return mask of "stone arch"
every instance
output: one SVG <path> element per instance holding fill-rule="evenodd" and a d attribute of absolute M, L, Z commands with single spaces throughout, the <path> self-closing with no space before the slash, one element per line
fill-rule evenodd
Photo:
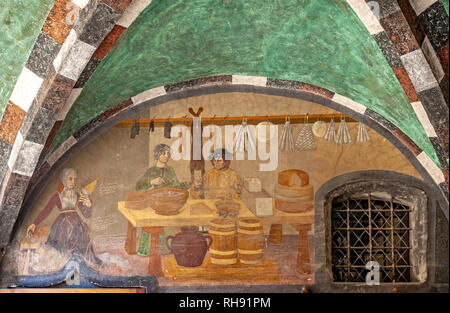
<path fill-rule="evenodd" d="M 5 222 L 0 228 L 0 246 L 5 246 L 27 191 L 51 168 L 48 159 L 53 164 L 71 147 L 78 141 L 75 136 L 81 137 L 92 129 L 94 125 L 100 125 L 129 107 L 136 105 L 131 98 L 106 111 L 81 128 L 51 155 L 43 156 L 70 107 L 96 67 L 115 43 L 118 38 L 150 1 L 146 0 L 136 1 L 130 5 L 131 0 L 72 0 L 77 7 L 78 24 L 68 25 L 66 18 L 70 14 L 66 6 L 69 0 L 57 0 L 46 21 L 28 61 L 21 74 L 11 97 L 4 117 L 1 123 L 8 126 L 7 139 L 2 157 L 0 200 L 2 207 L 0 216 Z M 378 114 L 349 99 L 333 93 L 337 104 L 343 105 L 344 111 L 349 107 L 354 106 L 353 110 L 367 119 L 375 121 L 375 125 L 386 138 L 391 138 L 410 154 L 408 158 L 430 183 L 439 185 L 441 193 L 448 203 L 448 166 L 441 172 L 423 151 L 407 136 L 394 125 Z M 432 143 L 441 162 L 446 165 L 445 151 L 437 141 L 435 125 L 441 125 L 440 121 L 430 124 L 432 111 L 426 112 L 426 107 L 417 98 L 416 86 L 422 86 L 423 80 L 409 74 L 421 72 L 422 66 L 427 74 L 429 64 L 412 62 L 410 71 L 404 68 L 395 72 Z M 384 41 L 383 29 L 363 0 L 346 0 L 380 46 L 389 64 L 397 64 L 399 58 L 389 55 L 393 47 Z M 167 86 L 160 86 L 145 93 L 158 95 Z M 255 88 L 261 87 L 261 78 L 251 78 Z M 274 80 L 262 78 L 266 83 Z M 133 97 L 136 101 L 143 94 Z M 231 79 L 239 77 L 230 75 Z"/>
<path fill-rule="evenodd" d="M 355 193 L 364 192 L 368 189 L 383 190 L 388 193 L 392 190 L 392 196 L 407 192 L 412 202 L 416 201 L 414 206 L 415 216 L 410 219 L 416 222 L 417 228 L 412 228 L 420 234 L 427 233 L 427 235 L 418 240 L 424 240 L 416 248 L 423 251 L 417 251 L 422 258 L 419 266 L 426 262 L 426 269 L 427 275 L 423 276 L 421 282 L 412 283 L 408 286 L 401 285 L 405 293 L 421 287 L 428 291 L 435 282 L 435 267 L 434 260 L 435 256 L 433 246 L 430 242 L 435 234 L 434 227 L 434 222 L 436 214 L 436 194 L 432 188 L 421 180 L 404 174 L 388 171 L 370 170 L 352 172 L 337 176 L 329 180 L 318 189 L 315 194 L 314 251 L 314 261 L 316 266 L 315 281 L 321 282 L 317 286 L 320 292 L 336 292 L 339 287 L 332 282 L 332 278 L 327 267 L 330 261 L 328 257 L 327 245 L 330 241 L 327 237 L 329 229 L 328 220 L 331 207 L 331 201 L 334 197 L 342 195 L 350 196 Z M 377 286 L 370 286 L 364 284 L 348 284 L 347 290 L 351 292 L 391 292 L 395 284 L 381 284 Z M 445 213 L 448 221 L 448 209 Z"/>
<path fill-rule="evenodd" d="M 370 1 L 356 0 L 347 1 L 376 42 L 402 86 L 414 110 L 426 132 L 437 154 L 444 172 L 448 174 L 448 125 L 448 106 L 441 85 L 445 85 L 445 78 L 448 82 L 448 66 L 446 78 L 442 69 L 444 63 L 448 61 L 448 52 L 438 59 L 436 55 L 437 51 L 432 55 L 433 50 L 445 49 L 445 40 L 448 48 L 448 31 L 446 36 L 444 29 L 448 29 L 448 15 L 445 21 L 441 21 L 444 8 L 440 1 L 421 1 L 414 0 L 384 1 L 379 6 L 379 12 L 372 12 L 368 5 Z M 417 17 L 421 13 L 420 23 L 428 25 L 427 34 L 418 26 Z M 434 40 L 433 46 L 423 38 L 427 35 L 440 38 Z M 427 15 L 425 11 L 434 13 Z"/>

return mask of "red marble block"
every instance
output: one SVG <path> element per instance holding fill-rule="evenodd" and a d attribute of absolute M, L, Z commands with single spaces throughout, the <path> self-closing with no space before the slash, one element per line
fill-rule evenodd
<path fill-rule="evenodd" d="M 123 13 L 127 7 L 131 2 L 131 0 L 100 0 L 118 12 Z"/>
<path fill-rule="evenodd" d="M 74 24 L 75 20 L 78 16 L 81 10 L 69 0 L 56 0 L 54 5 L 49 14 L 43 26 L 42 31 L 53 38 L 59 43 L 63 43 L 69 34 Z"/>
<path fill-rule="evenodd" d="M 408 136 L 399 129 L 397 129 L 393 131 L 393 133 L 401 142 L 405 144 L 408 148 L 410 150 L 414 153 L 415 156 L 419 155 L 422 151 Z"/>
<path fill-rule="evenodd" d="M 301 82 L 299 86 L 299 89 L 300 91 L 304 91 L 316 94 L 327 98 L 332 99 L 335 94 L 335 93 L 326 89 L 316 86 L 312 85 L 307 83 Z"/>
<path fill-rule="evenodd" d="M 410 102 L 415 102 L 419 101 L 418 96 L 413 85 L 409 76 L 405 68 L 395 68 L 393 70 L 402 87 Z"/>
<path fill-rule="evenodd" d="M 392 42 L 398 54 L 401 56 L 420 48 L 420 47 L 413 33 L 411 32 L 410 27 L 402 12 L 397 12 L 392 14 L 387 17 L 380 20 L 380 23 L 386 32 L 386 33 Z"/>
<path fill-rule="evenodd" d="M 443 47 L 442 47 L 438 54 L 439 59 L 445 74 L 448 76 L 449 76 L 449 44 L 447 43 L 448 44 Z"/>
<path fill-rule="evenodd" d="M 103 59 L 114 45 L 121 35 L 121 34 L 127 29 L 119 25 L 115 25 L 109 34 L 108 34 L 100 45 L 95 52 L 94 51 L 93 57 L 100 59 Z"/>
<path fill-rule="evenodd" d="M 17 134 L 20 128 L 25 115 L 25 111 L 10 101 L 9 101 L 4 114 L 3 118 L 0 123 L 0 138 L 11 145 L 13 145 Z"/>

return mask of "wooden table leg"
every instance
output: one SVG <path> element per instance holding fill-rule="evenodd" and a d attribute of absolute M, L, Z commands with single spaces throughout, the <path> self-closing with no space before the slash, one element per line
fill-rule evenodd
<path fill-rule="evenodd" d="M 151 236 L 150 246 L 148 274 L 158 277 L 164 276 L 162 268 L 161 258 L 160 251 L 160 234 L 164 232 L 164 227 L 146 227 L 142 229 Z"/>
<path fill-rule="evenodd" d="M 135 255 L 137 250 L 136 249 L 136 229 L 131 222 L 128 222 L 128 226 L 127 235 L 125 243 L 125 250 L 128 254 L 133 255 Z"/>
<path fill-rule="evenodd" d="M 281 244 L 282 242 L 282 224 L 271 224 L 270 232 L 269 233 L 269 237 L 268 241 L 273 244 Z"/>
<path fill-rule="evenodd" d="M 311 274 L 311 270 L 310 257 L 309 252 L 308 237 L 307 232 L 311 229 L 311 225 L 307 224 L 299 224 L 294 227 L 299 231 L 298 246 L 297 267 L 297 271 L 302 274 Z"/>

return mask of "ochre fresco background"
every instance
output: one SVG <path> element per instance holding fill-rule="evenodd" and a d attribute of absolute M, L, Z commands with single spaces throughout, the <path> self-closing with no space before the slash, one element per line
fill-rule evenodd
<path fill-rule="evenodd" d="M 168 139 L 163 137 L 164 127 L 156 127 L 154 133 L 149 133 L 148 128 L 141 128 L 139 135 L 130 140 L 130 129 L 112 128 L 75 153 L 71 157 L 61 168 L 70 167 L 78 170 L 78 187 L 81 188 L 98 177 L 101 177 L 91 198 L 94 206 L 93 216 L 89 219 L 92 237 L 126 236 L 127 220 L 117 211 L 117 202 L 125 200 L 125 193 L 134 190 L 136 181 L 141 178 L 148 167 L 155 164 L 153 153 L 154 146 L 160 143 L 172 144 L 175 138 Z M 373 169 L 394 171 L 420 178 L 420 176 L 402 154 L 389 142 L 373 130 L 369 129 L 370 141 L 366 143 L 355 142 L 359 123 L 351 122 L 348 126 L 354 143 L 345 147 L 328 142 L 323 138 L 314 137 L 318 148 L 312 151 L 278 151 L 279 164 L 277 170 L 272 172 L 262 172 L 258 170 L 259 164 L 267 161 L 232 160 L 231 167 L 242 177 L 256 177 L 261 179 L 263 189 L 273 196 L 278 171 L 295 168 L 305 171 L 310 175 L 310 183 L 316 191 L 329 179 L 348 172 Z M 146 111 L 139 114 L 140 118 L 154 118 L 181 117 L 189 114 L 187 109 L 192 106 L 195 110 L 201 106 L 205 109 L 201 115 L 205 117 L 220 116 L 264 115 L 317 114 L 338 113 L 329 108 L 306 101 L 273 96 L 241 93 L 224 93 L 183 99 L 150 108 L 150 112 Z M 46 189 L 40 195 L 26 221 L 27 226 L 46 203 L 51 195 L 56 192 L 59 181 L 59 170 L 56 175 L 48 180 Z M 182 160 L 178 161 L 170 160 L 169 165 L 173 167 L 180 181 L 190 181 L 189 161 Z M 294 141 L 304 124 L 293 124 Z M 57 213 L 55 209 L 54 215 L 47 218 L 41 225 L 50 225 Z M 290 227 L 285 226 L 284 233 L 296 233 Z M 280 138 L 283 125 L 278 125 L 278 132 Z M 206 170 L 211 168 L 210 162 L 206 160 Z"/>

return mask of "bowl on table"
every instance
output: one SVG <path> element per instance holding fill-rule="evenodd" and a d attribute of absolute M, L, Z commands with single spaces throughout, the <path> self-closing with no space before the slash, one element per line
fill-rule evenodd
<path fill-rule="evenodd" d="M 240 207 L 240 203 L 236 201 L 232 200 L 217 200 L 215 203 L 219 215 L 224 217 L 231 216 L 237 216 L 239 213 Z"/>
<path fill-rule="evenodd" d="M 171 187 L 164 187 L 166 188 L 152 189 L 146 192 L 148 198 L 149 206 L 154 209 L 157 214 L 162 215 L 177 215 L 186 202 L 189 196 L 189 192 L 184 189 L 175 188 Z"/>
<path fill-rule="evenodd" d="M 125 194 L 125 207 L 129 209 L 136 210 L 140 210 L 148 208 L 149 206 L 148 198 L 146 192 L 138 191 L 132 191 Z"/>

